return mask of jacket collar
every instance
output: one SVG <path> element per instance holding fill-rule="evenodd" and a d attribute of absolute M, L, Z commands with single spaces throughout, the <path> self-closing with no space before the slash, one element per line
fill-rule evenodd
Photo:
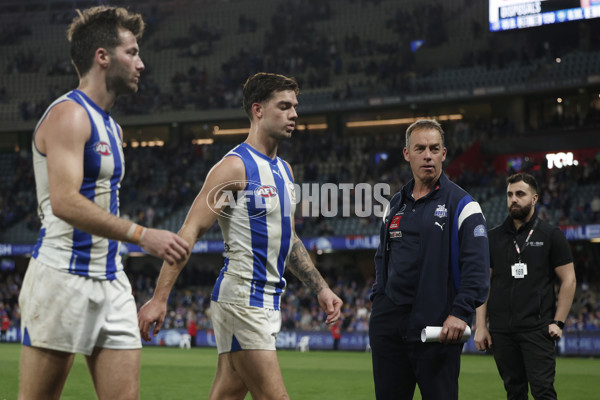
<path fill-rule="evenodd" d="M 437 197 L 440 188 L 445 186 L 449 180 L 446 176 L 442 170 L 440 177 L 436 183 L 435 187 L 423 198 L 433 198 Z M 413 177 L 408 183 L 404 185 L 402 189 L 403 197 L 407 197 L 412 199 L 412 193 L 414 186 L 415 182 Z"/>

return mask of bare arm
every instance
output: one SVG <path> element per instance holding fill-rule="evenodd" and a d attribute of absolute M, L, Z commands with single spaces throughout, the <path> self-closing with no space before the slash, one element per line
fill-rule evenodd
<path fill-rule="evenodd" d="M 294 221 L 292 217 L 293 233 L 293 241 L 292 248 L 286 266 L 291 272 L 314 292 L 317 296 L 322 309 L 327 313 L 327 318 L 326 323 L 330 324 L 338 320 L 341 314 L 342 300 L 332 291 L 315 266 L 301 240 L 295 232 Z M 288 165 L 291 172 L 291 167 Z"/>
<path fill-rule="evenodd" d="M 243 190 L 245 185 L 245 168 L 243 162 L 237 157 L 232 156 L 226 158 L 214 166 L 207 176 L 204 186 L 194 201 L 178 235 L 192 248 L 196 241 L 205 234 L 215 222 L 220 211 L 226 206 L 226 202 L 219 202 L 219 195 L 225 191 L 234 191 Z M 154 323 L 154 336 L 158 333 L 166 315 L 166 306 L 169 295 L 176 280 L 188 260 L 189 256 L 173 265 L 163 264 L 158 279 L 155 291 L 152 298 L 141 308 L 138 314 L 138 320 L 141 334 L 143 339 L 150 340 L 149 331 Z"/>
<path fill-rule="evenodd" d="M 487 300 L 480 306 L 476 310 L 476 327 L 474 339 L 475 344 L 477 349 L 484 352 L 487 348 L 491 348 L 492 342 L 491 336 L 488 330 L 487 321 L 487 303 L 489 299 L 489 294 Z M 490 282 L 492 277 L 493 269 L 490 268 Z"/>
<path fill-rule="evenodd" d="M 558 295 L 556 311 L 554 316 L 554 320 L 565 322 L 572 304 L 573 299 L 576 287 L 576 278 L 573 263 L 569 263 L 555 268 L 555 272 L 561 282 Z M 562 330 L 556 324 L 551 324 L 549 327 L 549 334 L 555 339 L 559 339 L 562 335 Z"/>
<path fill-rule="evenodd" d="M 286 267 L 299 279 L 311 289 L 317 296 L 323 288 L 328 288 L 328 285 L 323 278 L 314 265 L 304 245 L 299 237 L 294 232 L 294 236 L 292 248 Z"/>
<path fill-rule="evenodd" d="M 79 193 L 83 180 L 84 145 L 90 137 L 91 127 L 88 115 L 82 107 L 75 103 L 67 101 L 54 106 L 36 133 L 35 142 L 38 149 L 47 156 L 50 202 L 54 215 L 80 230 L 99 236 L 120 241 L 135 242 L 151 254 L 172 263 L 183 258 L 189 250 L 188 246 L 174 234 L 168 231 L 142 228 L 136 230 L 132 222 L 118 217 L 100 207 Z"/>
<path fill-rule="evenodd" d="M 294 236 L 292 248 L 286 267 L 315 293 L 317 294 L 318 300 L 322 308 L 327 314 L 326 324 L 330 324 L 338 320 L 341 314 L 342 301 L 330 288 L 314 265 L 304 245 L 294 232 Z"/>

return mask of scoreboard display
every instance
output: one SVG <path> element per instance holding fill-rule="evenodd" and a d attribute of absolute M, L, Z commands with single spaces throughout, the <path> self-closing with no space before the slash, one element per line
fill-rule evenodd
<path fill-rule="evenodd" d="M 526 28 L 559 23 L 581 20 L 596 18 L 600 17 L 600 0 L 540 0 L 536 1 L 526 0 L 489 0 L 489 28 L 491 32 Z"/>

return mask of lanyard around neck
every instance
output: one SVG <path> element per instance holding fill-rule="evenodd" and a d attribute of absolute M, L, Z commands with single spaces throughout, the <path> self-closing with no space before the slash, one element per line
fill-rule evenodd
<path fill-rule="evenodd" d="M 537 218 L 527 236 L 523 245 L 523 249 L 522 252 L 518 245 L 515 237 L 513 237 L 513 241 L 517 252 L 519 262 L 522 262 L 522 255 L 526 249 L 527 245 L 527 244 L 540 220 L 538 219 Z"/>

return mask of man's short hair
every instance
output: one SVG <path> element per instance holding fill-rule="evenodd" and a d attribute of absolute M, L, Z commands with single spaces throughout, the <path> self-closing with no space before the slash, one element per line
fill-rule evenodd
<path fill-rule="evenodd" d="M 294 92 L 297 96 L 299 93 L 299 87 L 297 81 L 293 78 L 284 76 L 279 74 L 260 72 L 248 78 L 248 79 L 243 86 L 243 107 L 249 118 L 252 122 L 252 104 L 257 103 L 261 103 L 270 99 L 275 92 L 290 90 Z"/>
<path fill-rule="evenodd" d="M 510 176 L 506 179 L 506 181 L 507 185 L 515 183 L 522 181 L 524 182 L 532 188 L 533 192 L 533 193 L 537 194 L 538 192 L 538 187 L 536 179 L 530 174 L 522 172 L 521 173 L 517 173 Z"/>
<path fill-rule="evenodd" d="M 121 44 L 119 29 L 129 30 L 138 40 L 142 37 L 145 26 L 141 15 L 137 13 L 131 13 L 126 8 L 106 6 L 97 6 L 82 11 L 77 9 L 77 16 L 73 20 L 68 29 L 67 36 L 70 43 L 70 53 L 72 62 L 81 78 L 92 68 L 95 53 L 98 48 L 104 48 L 110 52 Z"/>
<path fill-rule="evenodd" d="M 405 147 L 409 149 L 410 139 L 413 132 L 418 130 L 429 129 L 437 130 L 441 137 L 442 147 L 444 147 L 444 131 L 441 126 L 436 120 L 430 119 L 422 119 L 416 121 L 409 126 L 406 131 L 405 138 L 406 142 Z"/>

